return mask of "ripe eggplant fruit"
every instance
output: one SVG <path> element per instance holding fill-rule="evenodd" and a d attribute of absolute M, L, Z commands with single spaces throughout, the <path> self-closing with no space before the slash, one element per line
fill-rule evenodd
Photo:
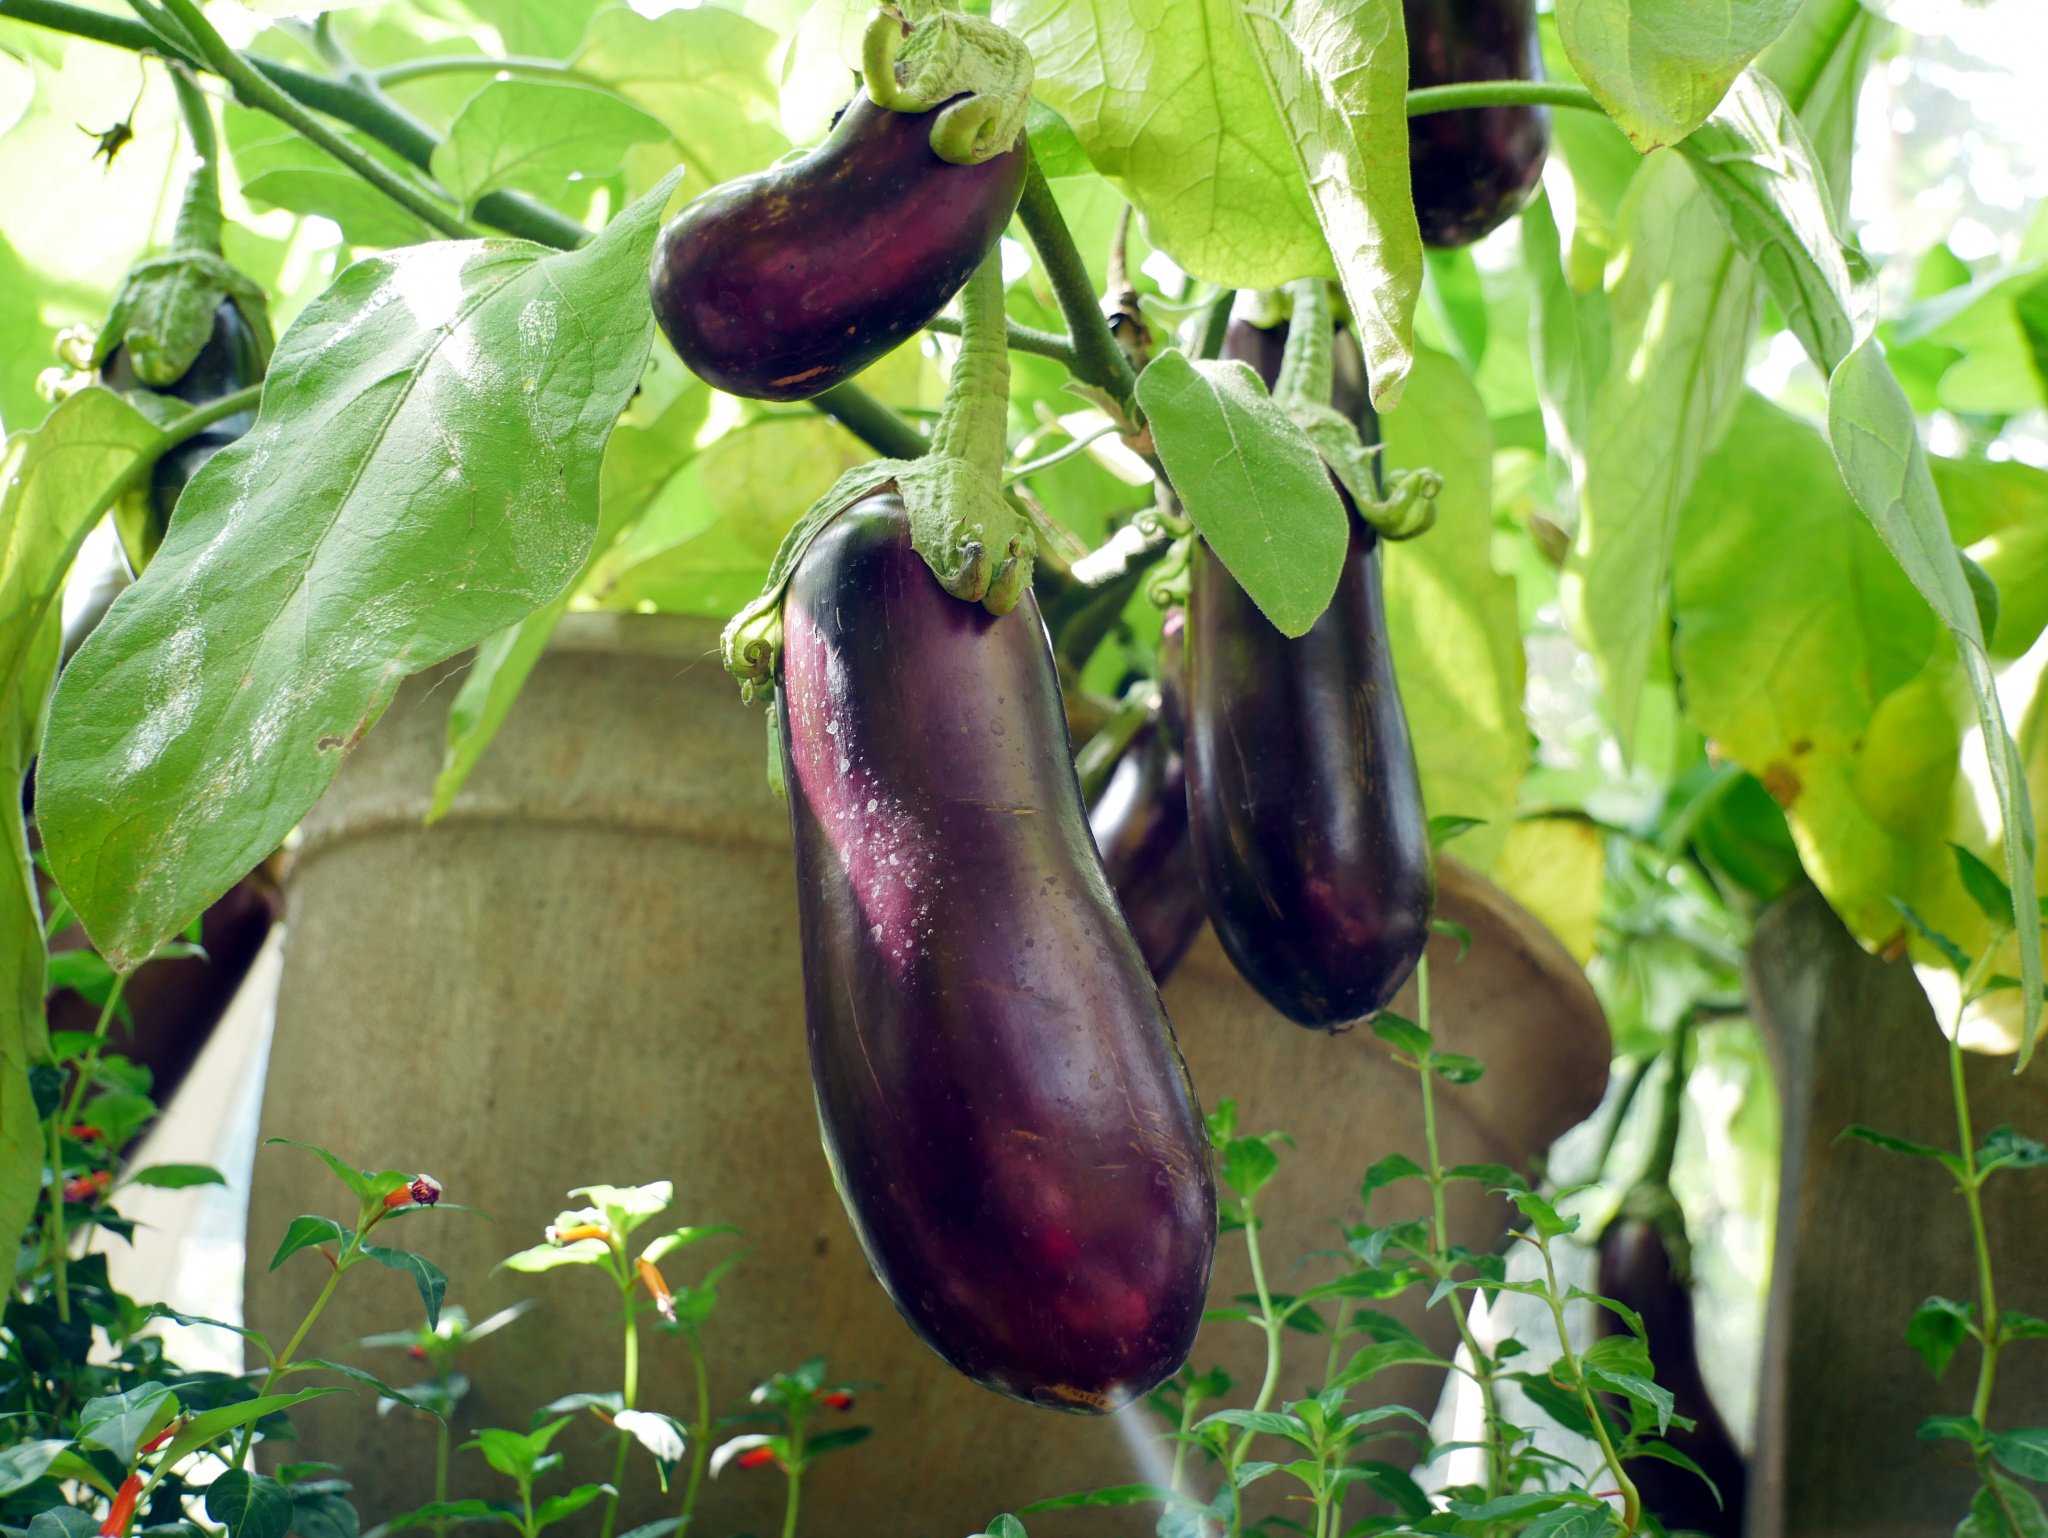
<path fill-rule="evenodd" d="M 1377 536 L 1339 485 L 1351 529 L 1348 547 L 1332 604 L 1305 636 L 1290 640 L 1275 628 L 1201 539 L 1195 540 L 1187 621 L 1188 801 L 1197 869 L 1217 937 L 1241 973 L 1280 1012 L 1303 1026 L 1334 1030 L 1383 1008 L 1413 969 L 1428 938 L 1435 876 L 1418 773 L 1393 670 L 1384 609 Z M 1278 371 L 1272 332 L 1232 322 L 1222 354 Z"/>
<path fill-rule="evenodd" d="M 1189 835 L 1184 759 L 1165 720 L 1155 717 L 1138 730 L 1089 812 L 1090 825 L 1109 880 L 1153 978 L 1162 986 L 1200 931 L 1207 917 Z"/>
<path fill-rule="evenodd" d="M 1537 185 L 1547 151 L 1550 129 L 1549 108 L 1534 106 L 1495 106 L 1425 114 L 1409 121 L 1412 192 L 1424 243 L 1439 248 L 1465 246 L 1485 236 L 1518 210 Z M 1534 0 L 1404 0 L 1411 89 L 1475 81 L 1542 78 Z"/>
<path fill-rule="evenodd" d="M 229 297 L 218 304 L 208 340 L 186 372 L 169 386 L 151 387 L 136 377 L 125 348 L 116 348 L 101 368 L 101 383 L 121 393 L 144 392 L 173 397 L 197 408 L 264 380 L 267 355 L 263 339 L 250 324 L 237 301 Z M 152 474 L 145 512 L 140 518 L 118 512 L 116 521 L 130 564 L 139 573 L 159 547 L 183 488 L 218 451 L 243 436 L 254 422 L 254 408 L 210 426 L 159 457 Z"/>
<path fill-rule="evenodd" d="M 1216 1232 L 1215 1192 L 1203 1119 L 1156 990 L 1111 892 L 1085 822 L 1050 648 L 1032 595 L 1000 618 L 945 593 L 913 546 L 902 499 L 889 488 L 861 500 L 822 529 L 786 590 L 777 708 L 796 852 L 810 1056 L 825 1149 L 850 1219 L 877 1276 L 913 1330 L 957 1370 L 985 1386 L 1024 1401 L 1085 1414 L 1112 1411 L 1160 1383 L 1186 1360 L 1202 1316 Z"/>
<path fill-rule="evenodd" d="M 1611 1223 L 1601 1238 L 1598 1293 L 1635 1309 L 1643 1319 L 1656 1382 L 1673 1393 L 1676 1413 L 1697 1422 L 1690 1432 L 1674 1425 L 1665 1439 L 1699 1465 L 1719 1490 L 1720 1503 L 1697 1476 L 1675 1465 L 1648 1458 L 1631 1462 L 1629 1470 L 1647 1509 L 1657 1514 L 1668 1529 L 1697 1531 L 1713 1538 L 1741 1538 L 1746 1490 L 1746 1463 L 1709 1394 L 1698 1364 L 1693 1300 L 1655 1223 L 1625 1216 Z M 1608 1310 L 1596 1310 L 1602 1334 L 1622 1334 L 1628 1327 Z"/>
<path fill-rule="evenodd" d="M 888 111 L 859 93 L 823 146 L 801 160 L 717 187 L 688 206 L 660 233 L 649 279 L 655 316 L 683 363 L 718 389 L 752 399 L 806 400 L 849 378 L 906 341 L 938 314 L 995 246 L 1019 202 L 1026 168 L 1025 141 L 977 166 L 944 161 L 930 148 L 931 117 Z"/>

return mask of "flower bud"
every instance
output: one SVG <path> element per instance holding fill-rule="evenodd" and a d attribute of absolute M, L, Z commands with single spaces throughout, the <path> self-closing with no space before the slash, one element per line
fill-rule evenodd
<path fill-rule="evenodd" d="M 144 1482 L 140 1472 L 128 1476 L 119 1489 L 108 1514 L 98 1530 L 100 1538 L 124 1538 L 133 1520 Z"/>
<path fill-rule="evenodd" d="M 843 1390 L 831 1390 L 818 1395 L 819 1402 L 829 1408 L 839 1411 L 850 1411 L 854 1405 L 854 1397 L 850 1392 Z"/>
<path fill-rule="evenodd" d="M 671 1323 L 677 1322 L 673 1294 L 657 1267 L 643 1256 L 635 1260 L 637 1275 L 648 1290 L 664 1320 Z"/>
<path fill-rule="evenodd" d="M 740 1453 L 734 1461 L 738 1468 L 753 1468 L 763 1466 L 776 1460 L 775 1450 L 768 1446 L 757 1446 Z"/>
<path fill-rule="evenodd" d="M 67 1183 L 63 1191 L 63 1198 L 68 1203 L 76 1203 L 91 1200 L 104 1193 L 112 1183 L 111 1171 L 97 1171 L 77 1177 Z"/>

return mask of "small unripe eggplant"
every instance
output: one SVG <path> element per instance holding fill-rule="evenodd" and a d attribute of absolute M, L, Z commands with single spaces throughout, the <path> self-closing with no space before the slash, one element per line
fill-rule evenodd
<path fill-rule="evenodd" d="M 136 377 L 125 348 L 116 348 L 101 369 L 101 383 L 121 393 L 147 392 L 175 398 L 197 408 L 264 380 L 267 357 L 264 339 L 248 321 L 238 301 L 224 298 L 215 311 L 211 335 L 187 371 L 169 386 L 147 386 Z M 131 565 L 139 572 L 160 544 L 183 488 L 218 451 L 247 433 L 257 414 L 253 408 L 216 423 L 168 451 L 155 462 L 143 518 L 117 516 L 117 525 Z"/>
<path fill-rule="evenodd" d="M 1655 1513 L 1668 1529 L 1694 1531 L 1716 1538 L 1741 1538 L 1746 1492 L 1746 1463 L 1710 1396 L 1698 1363 L 1692 1294 L 1655 1223 L 1623 1216 L 1611 1223 L 1601 1238 L 1598 1293 L 1632 1308 L 1642 1316 L 1656 1382 L 1673 1394 L 1675 1412 L 1697 1423 L 1690 1432 L 1674 1426 L 1664 1439 L 1692 1459 L 1713 1482 L 1719 1493 L 1719 1503 L 1697 1476 L 1679 1466 L 1649 1458 L 1632 1461 L 1628 1468 L 1648 1510 Z M 1601 1334 L 1622 1334 L 1628 1327 L 1608 1310 L 1596 1310 Z"/>
<path fill-rule="evenodd" d="M 1145 1393 L 1184 1363 L 1202 1317 L 1216 1230 L 1215 1193 L 1203 1120 L 1158 994 L 1101 869 L 1072 767 L 1053 657 L 1030 592 L 1001 618 L 944 592 L 912 545 L 903 501 L 888 488 L 842 512 L 810 544 L 786 590 L 777 708 L 795 845 L 811 1066 L 825 1149 L 853 1226 L 878 1277 L 912 1329 L 955 1368 L 984 1386 L 1028 1402 L 1083 1413 L 1108 1412 Z"/>
<path fill-rule="evenodd" d="M 684 364 L 718 389 L 759 400 L 802 401 L 848 379 L 906 341 L 939 313 L 995 246 L 1019 202 L 1027 160 L 1023 142 L 979 165 L 952 164 L 932 151 L 930 115 L 891 112 L 858 94 L 823 146 L 799 160 L 717 187 L 685 208 L 659 235 L 650 280 L 654 314 Z"/>
<path fill-rule="evenodd" d="M 1424 244 L 1444 248 L 1468 245 L 1491 232 L 1521 207 L 1539 180 L 1549 141 L 1549 109 L 1541 106 L 1494 106 L 1425 114 L 1409 120 L 1411 184 Z M 1411 89 L 1475 81 L 1542 78 L 1534 0 L 1404 0 Z"/>
<path fill-rule="evenodd" d="M 1383 1008 L 1413 969 L 1428 938 L 1435 876 L 1418 773 L 1394 674 L 1384 609 L 1377 536 L 1338 485 L 1350 526 L 1349 544 L 1331 605 L 1305 636 L 1289 640 L 1267 619 L 1204 542 L 1195 540 L 1187 621 L 1188 801 L 1198 873 L 1218 939 L 1241 973 L 1280 1013 L 1305 1026 L 1335 1030 Z M 1232 322 L 1223 355 L 1278 369 L 1272 333 Z"/>
<path fill-rule="evenodd" d="M 1155 981 L 1162 986 L 1198 934 L 1207 917 L 1189 835 L 1184 760 L 1165 721 L 1157 717 L 1139 728 L 1090 810 L 1090 825 L 1111 885 Z"/>

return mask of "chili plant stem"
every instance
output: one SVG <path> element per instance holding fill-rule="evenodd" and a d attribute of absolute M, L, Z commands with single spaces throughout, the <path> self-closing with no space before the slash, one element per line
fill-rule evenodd
<path fill-rule="evenodd" d="M 692 1430 L 692 1462 L 681 1513 L 680 1531 L 686 1533 L 693 1516 L 694 1506 L 705 1470 L 712 1428 L 711 1405 L 708 1390 L 708 1379 L 702 1351 L 694 1333 L 691 1329 L 685 1336 L 692 1359 L 696 1389 L 698 1412 L 697 1421 Z"/>
<path fill-rule="evenodd" d="M 789 1437 L 790 1443 L 787 1479 L 787 1497 L 781 1538 L 795 1538 L 799 1509 L 801 1477 L 807 1462 L 805 1450 L 807 1411 L 799 1408 L 791 1413 Z"/>
<path fill-rule="evenodd" d="M 632 1293 L 632 1273 L 628 1272 L 621 1288 L 624 1316 L 624 1363 L 622 1393 L 622 1408 L 629 1410 L 636 1408 L 639 1348 L 636 1315 Z M 622 1430 L 611 1481 L 612 1492 L 607 1498 L 600 1538 L 611 1538 L 628 1453 L 632 1438 Z"/>
<path fill-rule="evenodd" d="M 230 83 L 242 100 L 278 117 L 407 210 L 452 239 L 477 238 L 481 233 L 416 185 L 395 174 L 322 123 L 229 47 L 204 17 L 193 0 L 163 0 L 173 16 L 193 38 L 208 66 Z"/>
<path fill-rule="evenodd" d="M 1135 414 L 1135 376 L 1109 328 L 1082 257 L 1039 165 L 1027 148 L 1026 179 L 1017 213 L 1036 251 L 1067 324 L 1075 356 L 1072 370 L 1082 382 L 1101 388 L 1123 405 L 1128 414 Z"/>
<path fill-rule="evenodd" d="M 1987 1425 L 2001 1343 L 1993 1271 L 1981 1198 L 1982 1177 L 1977 1166 L 1960 1040 L 1961 1006 L 1949 1042 L 1950 1076 L 1965 1176 L 1961 1186 L 1971 1224 L 1980 1288 L 1982 1316 L 1980 1368 L 1971 1412 L 1980 1427 Z"/>
<path fill-rule="evenodd" d="M 1261 1385 L 1252 1409 L 1255 1413 L 1268 1409 L 1277 1386 L 1281 1365 L 1283 1323 L 1274 1314 L 1257 1234 L 1257 1223 L 1253 1198 L 1247 1196 L 1243 1202 L 1247 1250 L 1261 1313 L 1259 1322 L 1267 1337 L 1266 1365 Z M 1233 1448 L 1226 1466 L 1226 1477 L 1233 1475 L 1247 1455 L 1255 1432 L 1247 1429 Z"/>
<path fill-rule="evenodd" d="M 1624 1534 L 1632 1535 L 1638 1531 L 1642 1513 L 1640 1494 L 1623 1469 L 1594 1395 L 1588 1385 L 1571 1346 L 1554 1267 L 1547 1241 L 1539 1237 L 1536 1242 L 1544 1261 L 1547 1285 L 1544 1297 L 1551 1311 L 1562 1358 L 1601 1449 L 1607 1467 L 1623 1497 L 1624 1505 L 1622 1524 Z"/>
<path fill-rule="evenodd" d="M 448 1423 L 444 1418 L 436 1416 L 437 1436 L 435 1478 L 435 1500 L 437 1504 L 446 1504 L 448 1497 L 449 1435 Z M 447 1531 L 447 1518 L 438 1516 L 433 1520 L 432 1527 L 437 1538 L 444 1538 Z"/>
<path fill-rule="evenodd" d="M 119 1004 L 129 973 L 116 974 L 94 1030 L 94 1045 L 80 1061 L 69 1093 L 59 1104 L 53 1123 L 50 1143 L 52 1176 L 51 1201 L 51 1242 L 57 1305 L 60 1321 L 69 1323 L 68 1277 L 69 1241 L 65 1228 L 65 1186 L 61 1152 L 64 1130 L 75 1122 L 85 1090 L 98 1066 L 98 1044 L 103 1041 Z"/>
<path fill-rule="evenodd" d="M 1467 1375 L 1480 1389 L 1484 1422 L 1483 1437 L 1489 1499 L 1505 1493 L 1500 1487 L 1505 1461 L 1499 1442 L 1499 1415 L 1492 1371 L 1471 1330 L 1466 1306 L 1454 1291 L 1451 1297 L 1452 1312 L 1461 1341 L 1473 1364 Z M 1431 1253 L 1440 1280 L 1447 1279 L 1456 1267 L 1445 1258 L 1449 1248 L 1445 1191 L 1446 1180 L 1440 1156 L 1434 1096 L 1434 1071 L 1425 1066 L 1420 1069 L 1428 1179 L 1431 1191 L 1433 1223 Z M 1426 1033 L 1430 1030 L 1430 979 L 1427 953 L 1417 961 L 1418 1023 Z"/>
<path fill-rule="evenodd" d="M 352 1235 L 341 1256 L 333 1261 L 330 1276 L 283 1351 L 273 1358 L 258 1397 L 268 1396 L 284 1366 L 290 1362 L 312 1326 L 333 1295 L 349 1253 L 358 1241 L 359 1235 Z M 249 1422 L 238 1428 L 230 1467 L 239 1468 L 244 1465 L 253 1437 L 254 1422 Z"/>

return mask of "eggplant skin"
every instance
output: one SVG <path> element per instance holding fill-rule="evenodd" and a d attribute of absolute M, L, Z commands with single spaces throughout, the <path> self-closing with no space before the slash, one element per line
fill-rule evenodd
<path fill-rule="evenodd" d="M 998 242 L 1019 201 L 1027 162 L 1024 142 L 978 166 L 944 162 L 930 148 L 931 114 L 900 114 L 879 107 L 862 91 L 818 150 L 796 162 L 722 185 L 689 205 L 660 232 L 649 281 L 655 316 L 684 364 L 719 390 L 760 400 L 806 400 L 853 376 L 906 341 L 940 312 Z"/>
<path fill-rule="evenodd" d="M 1716 1538 L 1741 1538 L 1746 1494 L 1746 1462 L 1708 1393 L 1698 1362 L 1694 1312 L 1690 1290 L 1676 1274 L 1665 1242 L 1654 1223 L 1623 1217 L 1610 1224 L 1600 1241 L 1599 1294 L 1630 1306 L 1642 1316 L 1656 1382 L 1673 1393 L 1676 1413 L 1697 1422 L 1690 1432 L 1674 1425 L 1665 1439 L 1699 1465 L 1719 1490 L 1720 1503 L 1697 1476 L 1675 1465 L 1652 1459 L 1633 1460 L 1628 1469 L 1646 1504 L 1672 1531 L 1695 1531 Z M 1597 1310 L 1602 1334 L 1620 1333 L 1628 1328 L 1607 1310 Z"/>
<path fill-rule="evenodd" d="M 955 1368 L 985 1387 L 1027 1402 L 1082 1413 L 1110 1412 L 1156 1386 L 1186 1361 L 1202 1316 L 1218 1224 L 1205 1125 L 1169 1023 L 1097 858 L 1072 767 L 1054 661 L 1032 596 L 1000 618 L 945 593 L 912 546 L 902 500 L 890 489 L 856 503 L 820 532 L 788 587 L 777 704 L 796 854 L 810 1057 L 824 1146 L 846 1209 L 875 1273 L 914 1332 Z"/>
<path fill-rule="evenodd" d="M 1107 875 L 1153 978 L 1162 986 L 1200 932 L 1207 915 L 1194 861 L 1187 809 L 1185 763 L 1165 720 L 1157 717 L 1140 728 L 1090 810 L 1090 824 Z"/>
<path fill-rule="evenodd" d="M 101 368 L 101 383 L 124 394 L 140 391 L 177 398 L 196 408 L 262 381 L 266 374 L 263 343 L 232 298 L 223 300 L 216 311 L 210 337 L 188 370 L 167 388 L 144 385 L 135 376 L 125 348 L 116 348 Z M 160 544 L 183 488 L 216 453 L 245 434 L 256 419 L 254 410 L 223 419 L 162 455 L 153 469 L 150 492 L 150 519 L 144 542 L 150 554 Z"/>
<path fill-rule="evenodd" d="M 1383 1009 L 1413 969 L 1429 936 L 1435 876 L 1419 779 L 1389 654 L 1376 535 L 1345 498 L 1351 538 L 1332 605 L 1304 637 L 1290 640 L 1273 627 L 1206 544 L 1196 541 L 1189 608 L 1188 800 L 1198 874 L 1218 939 L 1240 972 L 1276 1010 L 1303 1026 L 1335 1030 Z"/>
<path fill-rule="evenodd" d="M 1442 249 L 1467 245 L 1485 236 L 1518 210 L 1535 189 L 1546 156 L 1550 131 L 1549 108 L 1534 106 L 1497 106 L 1426 114 L 1409 120 L 1411 185 L 1424 244 Z M 1474 81 L 1542 78 L 1534 0 L 1404 0 L 1411 89 Z"/>

